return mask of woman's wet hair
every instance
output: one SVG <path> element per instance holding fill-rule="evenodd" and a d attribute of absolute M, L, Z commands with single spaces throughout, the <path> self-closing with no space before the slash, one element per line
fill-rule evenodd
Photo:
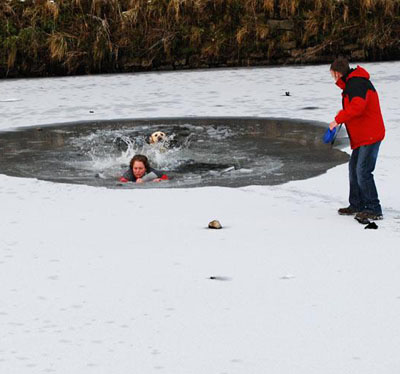
<path fill-rule="evenodd" d="M 330 70 L 341 73 L 342 75 L 346 75 L 349 71 L 350 70 L 349 63 L 347 59 L 343 57 L 337 57 L 333 62 L 330 67 Z"/>
<path fill-rule="evenodd" d="M 147 173 L 148 170 L 149 172 L 150 167 L 149 162 L 147 157 L 143 155 L 137 154 L 131 160 L 129 166 L 130 164 L 130 169 L 132 169 L 135 161 L 139 161 L 143 163 L 145 167 Z"/>

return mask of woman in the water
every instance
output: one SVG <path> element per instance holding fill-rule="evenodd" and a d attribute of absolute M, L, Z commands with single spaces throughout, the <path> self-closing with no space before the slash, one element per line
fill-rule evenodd
<path fill-rule="evenodd" d="M 149 181 L 155 182 L 159 182 L 163 180 L 168 180 L 168 176 L 161 171 L 156 170 L 150 167 L 149 162 L 146 156 L 142 155 L 136 155 L 131 159 L 129 168 L 120 179 L 120 182 L 126 182 L 143 183 Z"/>

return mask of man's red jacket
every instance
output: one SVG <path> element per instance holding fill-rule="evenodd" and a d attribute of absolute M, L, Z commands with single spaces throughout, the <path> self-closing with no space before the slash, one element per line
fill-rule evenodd
<path fill-rule="evenodd" d="M 339 112 L 335 118 L 336 122 L 345 124 L 350 140 L 351 149 L 355 149 L 364 145 L 368 145 L 383 140 L 385 133 L 385 129 L 377 92 L 369 79 L 370 75 L 366 70 L 359 66 L 357 68 L 350 71 L 350 73 L 339 79 L 336 84 L 343 90 L 342 95 L 343 109 Z"/>

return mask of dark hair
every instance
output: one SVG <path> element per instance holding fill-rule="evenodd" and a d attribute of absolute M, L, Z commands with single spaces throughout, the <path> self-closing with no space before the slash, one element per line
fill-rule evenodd
<path fill-rule="evenodd" d="M 133 169 L 133 166 L 135 161 L 139 161 L 143 163 L 145 167 L 147 173 L 149 171 L 150 167 L 149 162 L 147 157 L 143 155 L 137 154 L 131 160 L 129 166 L 130 164 L 130 169 Z"/>
<path fill-rule="evenodd" d="M 347 59 L 343 57 L 337 57 L 333 62 L 330 67 L 330 70 L 341 73 L 342 75 L 346 75 L 349 71 L 350 70 L 349 63 Z"/>

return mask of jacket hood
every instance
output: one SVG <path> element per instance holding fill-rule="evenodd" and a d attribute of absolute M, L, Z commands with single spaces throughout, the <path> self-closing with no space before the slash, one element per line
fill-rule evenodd
<path fill-rule="evenodd" d="M 352 78 L 357 77 L 368 79 L 370 78 L 370 74 L 363 68 L 361 66 L 357 66 L 355 69 L 351 69 L 348 74 L 345 75 L 339 79 L 336 83 L 336 85 L 340 87 L 342 89 L 344 89 L 347 81 Z"/>
<path fill-rule="evenodd" d="M 357 66 L 357 68 L 350 71 L 346 78 L 346 81 L 351 78 L 355 77 L 359 77 L 363 78 L 368 79 L 370 78 L 370 74 L 363 68 L 359 66 Z"/>

